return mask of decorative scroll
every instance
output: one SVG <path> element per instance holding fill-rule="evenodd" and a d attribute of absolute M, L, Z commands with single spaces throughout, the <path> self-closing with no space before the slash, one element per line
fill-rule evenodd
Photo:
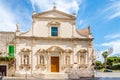
<path fill-rule="evenodd" d="M 49 48 L 48 47 L 47 52 L 64 52 L 64 49 L 61 48 L 57 46 L 53 46 Z"/>
<path fill-rule="evenodd" d="M 18 67 L 21 69 L 29 70 L 31 67 L 31 65 L 29 64 L 22 64 Z"/>

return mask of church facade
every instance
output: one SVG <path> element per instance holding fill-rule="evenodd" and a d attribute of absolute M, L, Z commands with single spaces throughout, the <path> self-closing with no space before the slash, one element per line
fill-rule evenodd
<path fill-rule="evenodd" d="M 85 29 L 77 30 L 76 21 L 76 16 L 75 14 L 71 15 L 58 10 L 54 7 L 53 9 L 45 12 L 40 13 L 36 13 L 34 12 L 32 16 L 32 26 L 30 30 L 26 32 L 21 32 L 19 29 L 19 24 L 16 25 L 17 29 L 15 33 L 14 41 L 13 45 L 15 46 L 15 53 L 14 55 L 16 60 L 15 61 L 15 70 L 14 72 L 15 76 L 24 76 L 25 73 L 26 75 L 26 71 L 28 75 L 37 75 L 44 74 L 44 75 L 56 73 L 56 74 L 59 73 L 69 75 L 69 73 L 73 74 L 70 71 L 74 68 L 78 69 L 79 73 L 80 71 L 81 73 L 77 74 L 82 76 L 82 73 L 83 71 L 87 70 L 86 71 L 84 74 L 83 72 L 83 76 L 87 76 L 89 77 L 95 75 L 87 72 L 94 70 L 92 68 L 91 70 L 92 63 L 93 65 L 94 56 L 93 37 L 90 31 L 90 27 L 89 27 Z"/>

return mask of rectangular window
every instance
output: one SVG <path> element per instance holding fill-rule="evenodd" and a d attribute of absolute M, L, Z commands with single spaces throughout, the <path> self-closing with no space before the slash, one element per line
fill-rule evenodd
<path fill-rule="evenodd" d="M 58 28 L 56 27 L 51 27 L 51 36 L 58 36 Z"/>
<path fill-rule="evenodd" d="M 10 57 L 14 57 L 14 45 L 10 45 L 9 48 L 9 55 Z"/>

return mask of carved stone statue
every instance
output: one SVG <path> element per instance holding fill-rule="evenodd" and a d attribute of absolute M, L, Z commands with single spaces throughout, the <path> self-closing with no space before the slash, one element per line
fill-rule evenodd
<path fill-rule="evenodd" d="M 16 32 L 20 32 L 20 26 L 17 22 L 16 26 L 16 30 L 17 28 Z"/>
<path fill-rule="evenodd" d="M 70 56 L 66 56 L 66 64 L 70 64 Z"/>
<path fill-rule="evenodd" d="M 80 57 L 81 64 L 85 64 L 85 55 L 86 54 L 82 53 L 81 52 Z"/>
<path fill-rule="evenodd" d="M 24 64 L 29 64 L 29 57 L 30 56 L 26 55 L 24 57 Z"/>
<path fill-rule="evenodd" d="M 40 64 L 44 64 L 44 56 L 40 55 Z"/>

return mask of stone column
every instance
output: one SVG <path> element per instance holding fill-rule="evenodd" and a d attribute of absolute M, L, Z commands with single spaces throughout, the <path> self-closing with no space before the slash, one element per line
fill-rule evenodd
<path fill-rule="evenodd" d="M 72 59 L 72 53 L 70 53 L 70 60 L 71 58 L 70 64 L 74 63 L 72 61 L 73 57 Z"/>
<path fill-rule="evenodd" d="M 79 53 L 77 54 L 78 58 L 78 64 L 80 64 L 80 54 Z"/>
<path fill-rule="evenodd" d="M 38 64 L 38 56 L 39 58 L 38 53 L 36 57 L 37 57 L 37 66 Z"/>
<path fill-rule="evenodd" d="M 51 57 L 48 52 L 48 72 L 51 72 Z"/>
<path fill-rule="evenodd" d="M 85 62 L 86 60 L 85 64 L 88 64 L 88 54 L 89 53 L 85 52 L 86 56 L 85 54 L 86 58 L 86 59 Z"/>
<path fill-rule="evenodd" d="M 21 61 L 20 59 L 22 65 L 23 63 L 24 65 L 24 55 L 22 54 L 20 54 L 20 57 Z"/>
<path fill-rule="evenodd" d="M 87 57 L 87 63 L 90 64 L 90 54 L 91 56 L 90 52 L 90 48 L 88 48 L 87 51 L 87 55 L 88 59 Z"/>
<path fill-rule="evenodd" d="M 16 56 L 15 54 L 16 62 L 16 70 L 19 70 L 19 67 L 21 63 L 21 56 L 19 54 L 19 44 L 16 44 Z"/>
<path fill-rule="evenodd" d="M 63 64 L 65 64 L 65 53 L 64 51 L 63 60 Z"/>
<path fill-rule="evenodd" d="M 77 59 L 76 48 L 74 48 L 74 63 L 77 63 Z"/>

